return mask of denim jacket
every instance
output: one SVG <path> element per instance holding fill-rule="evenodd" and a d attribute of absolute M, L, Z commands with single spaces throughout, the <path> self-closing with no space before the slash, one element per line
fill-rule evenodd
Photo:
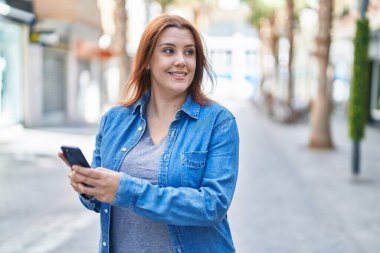
<path fill-rule="evenodd" d="M 182 107 L 177 113 L 169 128 L 168 133 L 167 143 L 160 161 L 157 186 L 152 184 L 146 180 L 136 178 L 121 172 L 121 178 L 116 195 L 111 204 L 98 201 L 94 198 L 90 199 L 80 196 L 81 201 L 86 208 L 100 213 L 101 225 L 101 235 L 99 247 L 99 252 L 108 253 L 109 248 L 110 215 L 112 206 L 116 206 L 131 209 L 137 214 L 150 219 L 167 224 L 170 239 L 174 253 L 204 253 L 208 252 L 213 253 L 235 252 L 227 217 L 227 212 L 232 199 L 236 183 L 238 171 L 239 137 L 235 117 L 225 108 L 215 103 L 206 106 L 202 106 L 195 102 L 189 94 Z M 92 167 L 104 167 L 118 172 L 124 157 L 138 142 L 147 126 L 143 113 L 149 98 L 149 91 L 140 100 L 130 107 L 118 106 L 111 109 L 102 117 L 98 133 L 96 137 L 96 144 L 93 156 Z"/>

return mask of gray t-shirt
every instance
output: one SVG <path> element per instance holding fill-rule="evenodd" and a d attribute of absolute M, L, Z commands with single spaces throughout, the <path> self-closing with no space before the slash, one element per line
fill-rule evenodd
<path fill-rule="evenodd" d="M 154 221 L 137 215 L 130 209 L 113 206 L 111 210 L 111 224 L 110 231 L 111 253 L 141 253 L 145 252 L 150 253 L 164 253 L 173 252 L 166 224 Z M 159 144 L 154 145 L 149 132 L 148 127 L 140 140 L 132 150 L 127 154 L 122 163 L 120 171 L 132 176 L 148 180 L 153 184 L 157 184 L 157 176 L 160 164 L 160 159 L 166 145 L 166 136 Z"/>

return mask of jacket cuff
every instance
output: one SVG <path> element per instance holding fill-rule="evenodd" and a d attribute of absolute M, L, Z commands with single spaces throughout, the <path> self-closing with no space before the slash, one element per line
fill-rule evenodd
<path fill-rule="evenodd" d="M 121 176 L 118 188 L 115 197 L 111 203 L 113 205 L 121 207 L 127 208 L 131 207 L 135 203 L 138 191 L 140 189 L 141 185 L 141 179 L 133 177 L 122 172 L 121 171 Z"/>
<path fill-rule="evenodd" d="M 98 201 L 94 198 L 96 197 L 88 198 L 83 194 L 79 194 L 79 196 L 80 200 L 85 207 L 91 210 L 95 210 L 95 208 L 96 204 L 94 204 Z"/>

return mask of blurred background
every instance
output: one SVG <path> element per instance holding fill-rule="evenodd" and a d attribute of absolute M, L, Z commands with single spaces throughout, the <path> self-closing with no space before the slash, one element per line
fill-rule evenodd
<path fill-rule="evenodd" d="M 202 33 L 208 56 L 217 78 L 214 90 L 207 81 L 204 87 L 211 97 L 228 108 L 236 115 L 241 137 L 239 178 L 229 217 L 237 252 L 280 252 L 376 253 L 380 247 L 380 203 L 380 153 L 380 0 L 126 0 L 0 0 L 0 231 L 0 253 L 27 252 L 96 252 L 99 229 L 97 215 L 84 210 L 66 179 L 68 170 L 55 155 L 63 144 L 80 146 L 90 161 L 99 117 L 120 99 L 121 87 L 128 78 L 133 58 L 144 28 L 149 21 L 161 13 L 177 14 L 191 21 Z"/>

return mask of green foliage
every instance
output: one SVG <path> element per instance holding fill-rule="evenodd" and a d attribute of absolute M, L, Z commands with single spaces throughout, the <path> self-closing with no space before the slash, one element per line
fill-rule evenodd
<path fill-rule="evenodd" d="M 245 1 L 250 8 L 251 12 L 249 18 L 250 23 L 254 26 L 257 27 L 259 26 L 261 19 L 266 18 L 270 19 L 274 17 L 275 13 L 278 9 L 285 8 L 285 1 L 278 0 L 278 1 L 256 0 L 245 0 Z"/>
<path fill-rule="evenodd" d="M 364 136 L 365 126 L 367 122 L 368 115 L 367 101 L 368 93 L 369 71 L 368 49 L 370 36 L 369 23 L 368 18 L 362 18 L 357 21 L 357 28 L 354 40 L 354 56 L 353 71 L 350 90 L 349 109 L 349 135 L 354 140 L 361 140 Z"/>
<path fill-rule="evenodd" d="M 174 4 L 172 3 L 176 0 L 156 0 L 156 2 L 157 2 L 162 6 L 167 6 L 171 4 Z"/>
<path fill-rule="evenodd" d="M 167 7 L 172 4 L 174 4 L 176 0 L 153 0 L 156 2 L 161 6 L 162 10 L 162 12 L 165 12 Z"/>
<path fill-rule="evenodd" d="M 274 20 L 276 13 L 282 10 L 286 10 L 287 6 L 287 0 L 241 0 L 246 3 L 250 10 L 250 13 L 248 19 L 251 24 L 255 27 L 260 27 L 260 22 L 264 19 L 270 20 Z M 306 6 L 306 0 L 294 0 L 294 11 L 295 25 L 298 26 L 299 24 L 299 16 L 301 12 Z"/>

